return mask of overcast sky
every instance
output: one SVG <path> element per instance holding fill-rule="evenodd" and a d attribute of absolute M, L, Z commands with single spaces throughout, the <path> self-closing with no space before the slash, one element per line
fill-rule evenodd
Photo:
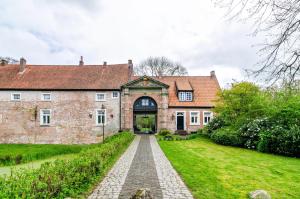
<path fill-rule="evenodd" d="M 214 7 L 210 0 L 190 0 L 186 1 L 176 0 L 74 0 L 0 0 L 0 56 L 10 56 L 18 59 L 22 56 L 26 58 L 28 63 L 33 64 L 78 64 L 79 58 L 82 55 L 86 64 L 102 64 L 104 60 L 110 63 L 126 63 L 128 59 L 133 59 L 134 64 L 149 56 L 165 56 L 184 65 L 188 70 L 190 75 L 209 75 L 209 71 L 215 70 L 222 87 L 234 80 L 241 80 L 245 78 L 243 70 L 252 67 L 258 60 L 257 49 L 251 46 L 258 44 L 257 38 L 250 37 L 251 30 L 249 25 L 235 22 L 229 22 L 224 19 L 224 11 Z"/>

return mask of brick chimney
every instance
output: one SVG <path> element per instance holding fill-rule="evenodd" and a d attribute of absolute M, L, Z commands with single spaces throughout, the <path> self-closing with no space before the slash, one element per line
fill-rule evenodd
<path fill-rule="evenodd" d="M 216 76 L 215 71 L 214 70 L 210 72 L 210 74 L 211 78 L 215 78 Z"/>
<path fill-rule="evenodd" d="M 83 56 L 80 57 L 79 66 L 83 66 L 84 65 Z"/>
<path fill-rule="evenodd" d="M 26 59 L 22 57 L 21 56 L 20 61 L 19 72 L 21 73 L 25 71 L 26 67 Z"/>
<path fill-rule="evenodd" d="M 107 62 L 105 60 L 103 63 L 103 66 L 107 66 Z"/>
<path fill-rule="evenodd" d="M 131 59 L 129 59 L 128 62 L 128 76 L 129 82 L 131 80 L 133 75 L 134 75 L 133 68 L 133 63 Z"/>

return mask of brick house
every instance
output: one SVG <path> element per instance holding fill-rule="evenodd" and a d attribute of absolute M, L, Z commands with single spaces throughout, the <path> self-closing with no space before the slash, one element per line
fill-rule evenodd
<path fill-rule="evenodd" d="M 221 88 L 213 70 L 209 76 L 194 76 L 138 77 L 133 75 L 133 67 L 131 59 L 125 64 L 108 65 L 105 61 L 102 65 L 85 65 L 81 58 L 79 65 L 27 65 L 25 59 L 21 58 L 19 64 L 9 64 L 2 62 L 0 66 L 0 143 L 96 143 L 101 141 L 103 130 L 106 135 L 110 135 L 124 129 L 128 129 L 137 132 L 142 130 L 138 121 L 151 115 L 152 122 L 148 132 L 156 132 L 164 128 L 174 131 L 181 130 L 193 132 L 207 124 L 213 116 L 212 110 L 217 91 Z"/>

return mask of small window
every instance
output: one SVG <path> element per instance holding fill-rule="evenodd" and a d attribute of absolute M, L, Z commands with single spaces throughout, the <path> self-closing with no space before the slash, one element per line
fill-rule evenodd
<path fill-rule="evenodd" d="M 192 101 L 193 97 L 192 92 L 179 92 L 179 101 Z"/>
<path fill-rule="evenodd" d="M 44 101 L 51 101 L 51 94 L 49 93 L 42 93 L 41 99 Z"/>
<path fill-rule="evenodd" d="M 98 109 L 100 110 L 96 110 L 96 125 L 105 125 L 106 123 L 106 110 L 104 109 Z"/>
<path fill-rule="evenodd" d="M 213 114 L 212 112 L 203 112 L 203 124 L 206 125 L 207 124 L 212 120 Z"/>
<path fill-rule="evenodd" d="M 106 101 L 106 94 L 104 93 L 96 93 L 96 101 Z"/>
<path fill-rule="evenodd" d="M 112 98 L 118 98 L 119 96 L 119 92 L 117 91 L 113 91 L 112 96 Z"/>
<path fill-rule="evenodd" d="M 142 106 L 149 106 L 149 100 L 147 99 L 142 99 Z"/>
<path fill-rule="evenodd" d="M 193 125 L 200 125 L 200 112 L 198 111 L 192 111 L 194 112 L 190 112 L 190 124 Z"/>
<path fill-rule="evenodd" d="M 12 93 L 11 96 L 11 100 L 14 101 L 20 101 L 21 99 L 21 94 L 19 93 Z"/>
<path fill-rule="evenodd" d="M 49 109 L 43 109 L 41 110 L 40 111 L 40 125 L 50 125 L 51 115 L 51 110 Z"/>

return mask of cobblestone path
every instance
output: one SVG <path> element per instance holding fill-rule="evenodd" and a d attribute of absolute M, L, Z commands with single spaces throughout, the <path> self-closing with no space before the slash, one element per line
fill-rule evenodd
<path fill-rule="evenodd" d="M 128 199 L 140 188 L 149 188 L 152 194 L 155 199 L 192 199 L 193 197 L 180 178 L 160 148 L 154 136 L 144 135 L 137 135 L 133 142 L 127 150 L 117 162 L 108 174 L 89 197 L 89 199 L 118 199 Z"/>

